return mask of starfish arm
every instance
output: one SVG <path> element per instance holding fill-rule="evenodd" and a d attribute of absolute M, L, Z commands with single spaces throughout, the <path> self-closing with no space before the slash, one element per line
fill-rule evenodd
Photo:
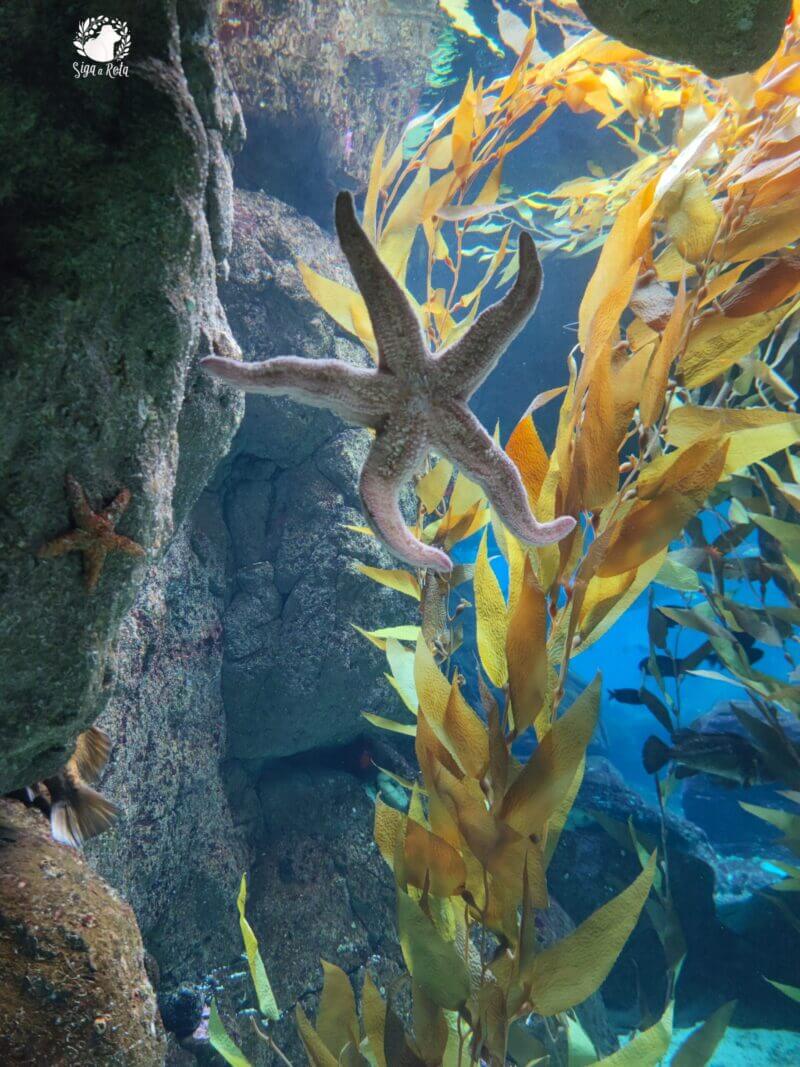
<path fill-rule="evenodd" d="M 38 558 L 57 558 L 70 552 L 83 549 L 91 540 L 83 529 L 78 528 L 70 531 L 40 546 L 36 553 Z"/>
<path fill-rule="evenodd" d="M 437 386 L 445 394 L 467 400 L 493 370 L 503 353 L 525 324 L 537 305 L 542 283 L 542 272 L 533 238 L 524 231 L 519 240 L 519 270 L 515 283 L 505 296 L 484 311 L 462 337 L 437 357 Z"/>
<path fill-rule="evenodd" d="M 417 468 L 427 450 L 424 428 L 411 425 L 399 419 L 388 421 L 387 426 L 378 433 L 362 470 L 359 487 L 364 513 L 374 533 L 389 549 L 399 559 L 415 567 L 424 567 L 446 573 L 451 571 L 452 563 L 448 555 L 439 549 L 424 544 L 413 535 L 407 526 L 400 509 L 398 498 L 403 484 Z"/>
<path fill-rule="evenodd" d="M 335 221 L 339 241 L 357 285 L 366 303 L 379 351 L 380 366 L 384 367 L 401 377 L 416 377 L 425 371 L 430 359 L 419 320 L 404 291 L 380 258 L 376 249 L 357 220 L 352 195 L 341 191 L 336 198 Z"/>
<path fill-rule="evenodd" d="M 526 544 L 541 545 L 558 541 L 569 534 L 575 526 L 575 519 L 565 515 L 547 523 L 539 523 L 531 511 L 519 472 L 513 462 L 495 442 L 464 403 L 453 399 L 437 409 L 438 418 L 431 426 L 432 445 L 459 466 L 465 475 L 482 487 L 495 511 L 512 534 Z"/>
<path fill-rule="evenodd" d="M 131 556 L 142 558 L 146 556 L 146 552 L 141 545 L 129 538 L 118 534 L 110 534 L 105 538 L 108 550 L 120 551 Z"/>
<path fill-rule="evenodd" d="M 80 528 L 87 529 L 92 528 L 92 523 L 95 517 L 90 506 L 85 492 L 79 482 L 72 475 L 68 474 L 65 477 L 65 490 L 75 521 Z"/>
<path fill-rule="evenodd" d="M 94 592 L 98 584 L 108 552 L 107 548 L 100 542 L 96 542 L 84 550 L 83 563 L 83 570 L 84 584 L 87 592 Z"/>
<path fill-rule="evenodd" d="M 392 408 L 396 386 L 387 375 L 381 375 L 375 370 L 352 366 L 339 360 L 327 359 L 314 360 L 295 356 L 278 357 L 261 362 L 249 363 L 213 355 L 200 361 L 205 371 L 243 391 L 273 395 L 284 395 L 307 405 L 330 409 L 348 421 L 361 425 L 372 425 Z"/>
<path fill-rule="evenodd" d="M 104 521 L 114 527 L 130 504 L 131 494 L 127 487 L 120 491 L 112 502 L 102 513 L 102 517 Z"/>

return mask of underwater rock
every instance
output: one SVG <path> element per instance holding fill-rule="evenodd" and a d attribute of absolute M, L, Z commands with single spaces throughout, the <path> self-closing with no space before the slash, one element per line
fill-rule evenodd
<path fill-rule="evenodd" d="M 39 812 L 15 801 L 0 799 L 0 1061 L 5 1065 L 117 1065 L 123 1067 L 156 1067 L 164 1062 L 166 1045 L 153 991 L 146 973 L 141 939 L 132 911 L 92 869 L 77 850 L 52 842 L 47 821 Z"/>
<path fill-rule="evenodd" d="M 272 759 L 322 746 L 346 744 L 367 729 L 361 710 L 391 714 L 396 704 L 383 680 L 380 653 L 353 629 L 351 622 L 370 628 L 415 617 L 415 604 L 369 581 L 355 569 L 356 562 L 389 567 L 396 565 L 376 540 L 344 528 L 364 525 L 357 494 L 357 477 L 369 447 L 368 432 L 349 428 L 327 411 L 305 407 L 283 398 L 249 395 L 240 430 L 211 487 L 220 499 L 230 544 L 231 590 L 224 618 L 223 696 L 226 710 L 229 755 L 249 761 Z M 347 340 L 308 296 L 294 261 L 298 257 L 334 281 L 348 283 L 347 267 L 333 237 L 276 199 L 260 194 L 236 192 L 235 236 L 230 279 L 222 289 L 226 308 L 246 358 L 260 360 L 283 352 L 313 358 L 332 356 L 365 366 L 369 358 L 359 344 Z"/>
<path fill-rule="evenodd" d="M 262 954 L 283 1019 L 269 1028 L 279 1045 L 294 1063 L 306 1062 L 294 1026 L 293 1007 L 298 1000 L 308 1014 L 315 1013 L 323 976 L 319 957 L 340 965 L 352 977 L 359 993 L 365 965 L 379 985 L 385 985 L 402 970 L 402 962 L 395 934 L 395 893 L 392 875 L 372 841 L 373 804 L 361 782 L 351 774 L 325 769 L 300 769 L 290 763 L 268 766 L 256 786 L 258 826 L 253 837 L 255 859 L 248 882 L 248 918 L 260 942 Z M 246 1050 L 260 1063 L 271 1062 L 251 1033 Z M 242 1025 L 240 1033 L 246 1038 L 249 1025 Z M 236 948 L 240 941 L 232 941 L 228 951 Z M 235 912 L 233 897 L 227 906 Z"/>
<path fill-rule="evenodd" d="M 0 63 L 4 79 L 2 233 L 2 366 L 0 370 L 0 591 L 1 793 L 43 778 L 63 765 L 77 734 L 91 723 L 109 695 L 110 658 L 120 623 L 131 606 L 146 569 L 142 562 L 117 554 L 109 558 L 94 595 L 86 595 L 77 553 L 55 560 L 36 560 L 36 549 L 69 526 L 64 474 L 77 477 L 93 502 L 108 501 L 125 486 L 133 496 L 118 531 L 140 543 L 156 561 L 228 444 L 240 416 L 239 400 L 197 371 L 197 357 L 210 353 L 212 339 L 231 336 L 215 283 L 230 241 L 230 152 L 242 138 L 242 118 L 214 40 L 212 0 L 145 0 L 126 12 L 132 45 L 124 72 L 115 78 L 74 72 L 71 43 L 86 8 L 71 0 L 47 12 L 46 27 L 27 5 L 0 5 Z"/>
<path fill-rule="evenodd" d="M 243 0 L 232 6 L 231 19 L 221 19 L 220 32 L 224 54 L 241 99 L 251 137 L 235 168 L 239 188 L 264 189 L 326 225 L 336 190 L 366 185 L 372 151 L 381 134 L 388 130 L 387 143 L 394 144 L 404 124 L 415 111 L 420 86 L 424 86 L 431 52 L 447 20 L 431 0 L 394 0 L 390 6 L 369 0 L 351 0 L 346 4 L 314 2 L 301 4 L 275 0 Z"/>
<path fill-rule="evenodd" d="M 660 837 L 660 813 L 635 790 L 628 786 L 620 773 L 608 759 L 594 755 L 587 762 L 586 772 L 575 805 L 575 819 L 580 822 L 584 816 L 593 819 L 598 814 L 614 821 L 625 823 L 631 817 L 638 835 Z M 668 810 L 665 819 L 667 846 L 694 857 L 707 866 L 714 866 L 715 853 L 703 831 L 691 822 Z"/>
<path fill-rule="evenodd" d="M 676 1013 L 683 1026 L 704 1019 L 726 1001 L 739 998 L 733 1025 L 792 1026 L 797 1007 L 766 983 L 761 976 L 780 968 L 779 982 L 800 985 L 800 959 L 785 957 L 786 921 L 764 901 L 768 914 L 759 919 L 759 938 L 735 930 L 716 908 L 715 894 L 718 860 L 703 831 L 669 810 L 664 820 L 671 892 L 688 950 L 677 989 Z M 660 840 L 659 812 L 628 786 L 608 761 L 594 756 L 588 760 L 585 778 L 566 828 L 561 837 L 547 875 L 552 893 L 576 924 L 616 894 L 640 872 L 640 863 L 626 842 L 629 818 L 645 848 L 652 849 Z M 663 948 L 651 923 L 644 915 L 600 991 L 615 1026 L 636 1026 L 647 1010 L 659 1011 L 665 996 Z M 599 825 L 597 815 L 613 830 L 621 832 L 618 840 Z M 748 917 L 744 925 L 753 930 L 753 920 Z"/>
<path fill-rule="evenodd" d="M 664 0 L 658 3 L 647 0 L 578 0 L 585 15 L 601 31 L 643 51 L 698 67 L 708 75 L 718 78 L 755 70 L 776 51 L 791 7 L 791 0 Z"/>
<path fill-rule="evenodd" d="M 234 826 L 220 776 L 219 763 L 225 747 L 225 721 L 218 682 L 222 651 L 221 616 L 225 550 L 218 547 L 225 531 L 204 497 L 159 564 L 153 566 L 120 633 L 116 685 L 100 722 L 116 742 L 102 785 L 104 794 L 118 803 L 123 813 L 112 831 L 94 840 L 86 850 L 95 868 L 124 893 L 133 907 L 149 951 L 156 957 L 165 988 L 203 971 L 225 957 L 239 935 L 232 905 L 247 852 Z"/>

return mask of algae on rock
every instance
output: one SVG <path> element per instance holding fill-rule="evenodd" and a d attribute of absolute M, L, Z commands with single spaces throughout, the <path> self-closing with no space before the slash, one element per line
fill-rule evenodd
<path fill-rule="evenodd" d="M 778 47 L 787 17 L 791 9 L 791 0 L 660 0 L 659 4 L 648 0 L 579 0 L 586 17 L 603 32 L 643 51 L 695 66 L 710 76 L 718 78 L 754 70 L 769 59 Z"/>
<path fill-rule="evenodd" d="M 37 561 L 36 549 L 70 523 L 63 482 L 68 472 L 79 480 L 96 506 L 128 487 L 133 498 L 118 531 L 136 539 L 155 562 L 228 445 L 241 413 L 238 399 L 197 373 L 197 358 L 230 333 L 215 283 L 229 244 L 231 184 L 228 152 L 242 139 L 242 118 L 215 41 L 211 0 L 147 0 L 126 11 L 132 41 L 127 77 L 75 77 L 69 49 L 85 7 L 71 0 L 48 12 L 46 31 L 25 4 L 0 7 L 0 105 L 5 176 L 0 193 L 0 225 L 3 233 L 2 360 L 0 371 L 0 597 L 1 793 L 43 777 L 64 763 L 77 734 L 94 720 L 112 689 L 114 641 L 145 572 L 143 563 L 118 556 L 109 559 L 94 596 L 85 595 L 78 556 Z"/>

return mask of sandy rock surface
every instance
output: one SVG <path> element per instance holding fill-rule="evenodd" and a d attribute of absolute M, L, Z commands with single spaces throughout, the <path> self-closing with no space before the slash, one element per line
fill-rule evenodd
<path fill-rule="evenodd" d="M 166 1045 L 153 990 L 145 970 L 143 945 L 132 909 L 96 874 L 78 851 L 51 841 L 46 818 L 18 802 L 0 799 L 0 1048 L 0 1063 L 11 1065 L 45 1064 L 49 1067 L 113 1067 L 155 1067 L 164 1062 Z"/>

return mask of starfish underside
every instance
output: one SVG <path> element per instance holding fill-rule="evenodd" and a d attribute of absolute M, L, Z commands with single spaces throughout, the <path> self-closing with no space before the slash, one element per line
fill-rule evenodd
<path fill-rule="evenodd" d="M 338 360 L 285 356 L 254 364 L 214 355 L 201 361 L 206 370 L 243 391 L 287 396 L 304 403 L 329 409 L 354 424 L 373 428 L 376 436 L 361 473 L 359 489 L 365 515 L 374 532 L 398 558 L 414 566 L 448 573 L 453 566 L 448 554 L 415 538 L 405 523 L 398 501 L 402 486 L 420 466 L 431 449 L 448 458 L 483 489 L 494 510 L 513 535 L 528 545 L 556 542 L 572 531 L 576 521 L 567 515 L 543 524 L 534 518 L 518 469 L 470 411 L 467 401 L 487 377 L 535 309 L 541 286 L 541 270 L 533 240 L 526 232 L 520 235 L 518 276 L 511 290 L 499 301 L 484 311 L 461 338 L 438 354 L 431 354 L 418 318 L 400 285 L 387 269 L 357 219 L 351 194 L 341 192 L 336 199 L 335 219 L 339 241 L 368 310 L 378 348 L 378 365 L 373 369 L 357 368 Z"/>
<path fill-rule="evenodd" d="M 116 525 L 130 503 L 131 495 L 127 488 L 121 490 L 110 505 L 100 512 L 93 512 L 84 490 L 74 477 L 67 475 L 65 479 L 66 492 L 77 527 L 42 545 L 37 552 L 38 558 L 55 558 L 74 551 L 83 552 L 84 570 L 84 582 L 88 592 L 93 592 L 97 586 L 108 552 L 118 551 L 134 557 L 143 557 L 145 552 L 142 546 L 130 539 L 115 532 Z"/>

